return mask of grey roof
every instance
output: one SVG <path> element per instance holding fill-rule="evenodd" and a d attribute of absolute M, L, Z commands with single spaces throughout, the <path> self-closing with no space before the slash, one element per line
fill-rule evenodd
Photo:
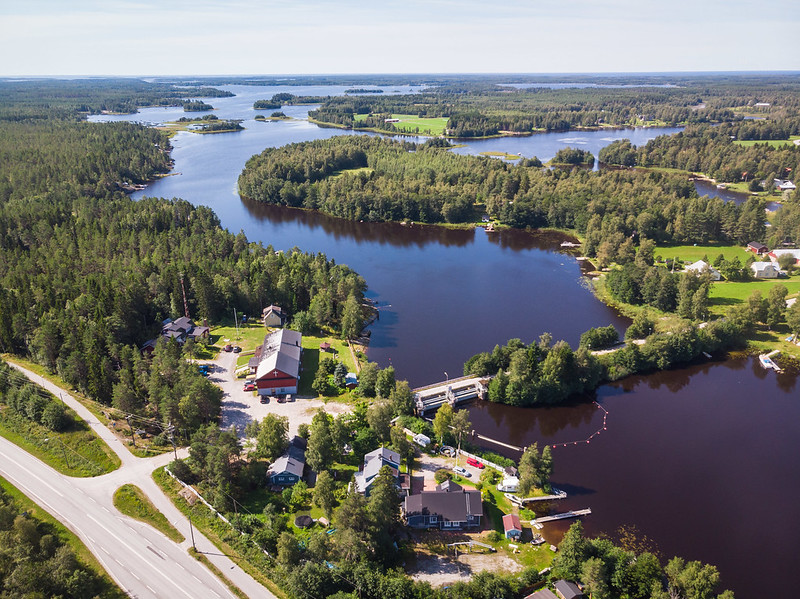
<path fill-rule="evenodd" d="M 365 454 L 364 461 L 363 475 L 366 480 L 376 477 L 382 466 L 387 462 L 399 466 L 401 461 L 400 455 L 398 453 L 383 447 Z"/>
<path fill-rule="evenodd" d="M 305 465 L 304 461 L 300 461 L 292 458 L 287 455 L 284 455 L 277 459 L 271 466 L 268 471 L 268 475 L 271 476 L 286 472 L 293 474 L 301 478 L 302 476 Z"/>
<path fill-rule="evenodd" d="M 538 591 L 525 597 L 525 599 L 559 599 L 551 590 L 545 588 Z"/>
<path fill-rule="evenodd" d="M 463 522 L 468 520 L 468 516 L 483 516 L 483 511 L 480 491 L 474 490 L 464 491 L 463 488 L 461 492 L 433 491 L 424 491 L 419 494 L 406 497 L 404 501 L 404 511 L 407 517 L 418 515 L 438 515 L 451 522 Z"/>
<path fill-rule="evenodd" d="M 449 479 L 448 479 L 437 485 L 436 489 L 437 491 L 452 492 L 462 491 L 464 489 L 461 486 Z"/>
<path fill-rule="evenodd" d="M 554 582 L 554 587 L 558 593 L 562 595 L 564 599 L 581 599 L 585 597 L 576 583 L 562 579 Z"/>
<path fill-rule="evenodd" d="M 260 350 L 260 360 L 256 368 L 256 377 L 261 378 L 274 370 L 278 370 L 296 378 L 299 376 L 302 335 L 298 332 L 286 329 L 282 329 L 266 335 Z"/>
<path fill-rule="evenodd" d="M 776 270 L 774 265 L 770 262 L 753 262 L 751 265 L 752 271 L 759 272 L 767 270 Z"/>
<path fill-rule="evenodd" d="M 752 242 L 748 243 L 748 246 L 757 249 L 765 249 L 768 247 L 764 244 L 759 242 Z"/>

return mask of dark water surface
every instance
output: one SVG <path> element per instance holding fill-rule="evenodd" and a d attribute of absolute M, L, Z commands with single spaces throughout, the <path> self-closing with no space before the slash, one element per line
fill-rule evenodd
<path fill-rule="evenodd" d="M 479 402 L 470 408 L 471 421 L 482 434 L 507 440 L 510 444 L 525 446 L 536 442 L 554 445 L 554 484 L 569 494 L 568 499 L 553 503 L 557 512 L 588 507 L 594 512 L 583 520 L 588 534 L 613 533 L 621 525 L 632 525 L 655 542 L 666 560 L 675 555 L 717 564 L 725 586 L 734 590 L 738 599 L 755 599 L 780 596 L 790 582 L 798 562 L 796 547 L 800 526 L 796 505 L 800 490 L 800 463 L 797 446 L 800 400 L 796 377 L 763 371 L 756 359 L 739 359 L 634 378 L 598 389 L 597 401 L 608 413 L 605 431 L 602 410 L 593 404 L 531 410 Z M 543 532 L 550 541 L 559 540 L 571 521 L 546 524 Z M 598 431 L 589 444 L 584 441 Z"/>
<path fill-rule="evenodd" d="M 735 590 L 739 599 L 781 596 L 794 584 L 795 546 L 800 534 L 800 512 L 793 508 L 800 491 L 800 462 L 796 434 L 800 426 L 800 396 L 793 377 L 764 372 L 753 360 L 737 360 L 630 379 L 598 389 L 597 400 L 608 411 L 607 430 L 603 430 L 603 411 L 591 403 L 548 409 L 522 409 L 481 403 L 469 409 L 477 432 L 521 446 L 537 441 L 555 444 L 555 483 L 571 495 L 557 507 L 594 509 L 584 523 L 590 533 L 613 533 L 621 524 L 632 524 L 657 543 L 665 558 L 678 555 L 719 565 L 725 586 Z M 392 224 L 353 223 L 307 212 L 242 201 L 235 184 L 246 160 L 266 147 L 354 133 L 315 126 L 304 120 L 309 107 L 284 107 L 282 111 L 298 120 L 270 123 L 255 122 L 252 102 L 283 90 L 298 94 L 342 93 L 344 89 L 229 87 L 238 97 L 208 100 L 221 118 L 243 118 L 244 132 L 210 135 L 180 133 L 173 139 L 176 174 L 152 183 L 142 195 L 183 198 L 213 208 L 226 228 L 278 248 L 320 252 L 362 273 L 370 287 L 369 294 L 381 306 L 380 319 L 371 328 L 370 358 L 383 365 L 394 364 L 400 376 L 416 386 L 459 374 L 466 358 L 515 336 L 530 342 L 546 331 L 575 345 L 583 330 L 612 323 L 622 329 L 624 320 L 593 297 L 582 279 L 576 258 L 559 250 L 560 236 L 511 231 L 499 233 Z M 548 160 L 560 147 L 581 147 L 595 152 L 615 139 L 627 136 L 639 146 L 650 138 L 676 129 L 554 133 L 470 142 L 457 152 L 503 151 Z M 184 117 L 183 110 L 155 108 L 133 115 L 96 117 L 92 120 L 135 120 L 152 123 Z M 570 523 L 547 524 L 545 534 L 555 541 Z"/>

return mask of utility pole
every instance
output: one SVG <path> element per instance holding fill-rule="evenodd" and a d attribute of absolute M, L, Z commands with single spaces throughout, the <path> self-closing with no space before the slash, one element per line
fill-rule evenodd
<path fill-rule="evenodd" d="M 176 447 L 174 439 L 174 427 L 171 423 L 171 421 L 170 421 L 167 428 L 167 432 L 169 436 L 170 441 L 173 446 L 174 455 L 176 462 L 178 458 L 177 455 Z"/>
<path fill-rule="evenodd" d="M 193 528 L 191 514 L 192 510 L 190 506 L 190 510 L 188 514 L 187 513 L 190 526 L 190 532 L 192 543 L 193 548 L 196 552 L 197 551 L 195 543 L 195 541 L 193 533 Z"/>
<path fill-rule="evenodd" d="M 237 317 L 236 310 L 235 308 L 233 309 L 234 315 L 235 324 L 236 330 L 236 338 L 238 341 L 239 337 L 238 322 Z"/>
<path fill-rule="evenodd" d="M 136 447 L 135 439 L 135 435 L 131 424 L 131 419 L 130 415 L 126 415 L 126 420 L 129 426 L 131 434 L 133 446 Z"/>

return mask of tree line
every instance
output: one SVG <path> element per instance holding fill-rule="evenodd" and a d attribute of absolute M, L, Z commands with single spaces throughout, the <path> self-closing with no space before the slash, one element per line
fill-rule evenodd
<path fill-rule="evenodd" d="M 683 131 L 674 135 L 657 137 L 641 147 L 632 146 L 628 140 L 618 140 L 601 150 L 599 157 L 601 162 L 626 166 L 663 167 L 702 173 L 717 180 L 727 182 L 750 182 L 752 191 L 762 190 L 761 182 L 766 181 L 766 190 L 771 190 L 775 178 L 790 178 L 800 167 L 800 147 L 790 144 L 775 147 L 766 143 L 746 146 L 735 144 L 737 140 L 755 139 L 759 140 L 786 139 L 800 129 L 800 118 L 790 122 L 781 123 L 749 121 L 745 124 L 724 124 L 716 127 L 706 126 L 688 127 Z"/>
<path fill-rule="evenodd" d="M 515 165 L 484 157 L 454 155 L 428 143 L 420 145 L 365 136 L 344 136 L 268 149 L 248 161 L 238 181 L 242 194 L 257 201 L 318 210 L 347 220 L 439 222 L 474 222 L 484 210 L 501 223 L 518 228 L 552 227 L 575 230 L 586 238 L 584 249 L 587 256 L 602 256 L 602 262 L 621 261 L 629 253 L 632 257 L 637 239 L 646 238 L 662 244 L 705 243 L 712 241 L 745 243 L 766 238 L 763 200 L 752 198 L 740 206 L 718 198 L 698 197 L 693 185 L 685 176 L 667 173 L 618 170 L 594 172 L 581 169 L 542 170 L 535 159 Z M 585 155 L 572 152 L 578 160 L 590 159 Z"/>
<path fill-rule="evenodd" d="M 62 377 L 69 384 L 101 402 L 175 424 L 188 432 L 218 416 L 220 402 L 201 375 L 180 365 L 180 347 L 158 347 L 153 361 L 165 370 L 154 373 L 151 364 L 139 358 L 139 347 L 148 339 L 159 336 L 162 319 L 183 315 L 183 292 L 194 319 L 218 322 L 236 310 L 253 315 L 272 302 L 280 305 L 291 315 L 309 309 L 314 299 L 320 324 L 339 331 L 348 299 L 361 308 L 366 284 L 357 273 L 318 254 L 305 254 L 296 249 L 281 253 L 223 230 L 215 213 L 184 201 L 149 198 L 134 202 L 118 190 L 122 181 L 145 182 L 170 169 L 169 142 L 162 132 L 126 123 L 93 124 L 52 119 L 0 122 L 0 350 L 31 358 Z M 349 315 L 351 329 L 364 326 L 361 310 Z"/>

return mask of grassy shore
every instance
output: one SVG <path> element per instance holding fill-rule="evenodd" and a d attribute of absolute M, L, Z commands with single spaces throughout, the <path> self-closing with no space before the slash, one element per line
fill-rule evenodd
<path fill-rule="evenodd" d="M 80 563 L 98 575 L 104 583 L 104 587 L 99 597 L 103 599 L 123 599 L 128 596 L 114 582 L 100 563 L 79 538 L 62 524 L 48 512 L 29 498 L 16 487 L 0 476 L 0 486 L 7 494 L 11 496 L 18 507 L 36 519 L 48 525 L 59 539 L 71 548 Z"/>
<path fill-rule="evenodd" d="M 184 542 L 185 538 L 150 501 L 140 488 L 132 484 L 125 484 L 114 493 L 113 502 L 120 512 L 150 525 L 176 543 Z"/>

